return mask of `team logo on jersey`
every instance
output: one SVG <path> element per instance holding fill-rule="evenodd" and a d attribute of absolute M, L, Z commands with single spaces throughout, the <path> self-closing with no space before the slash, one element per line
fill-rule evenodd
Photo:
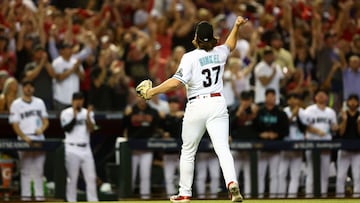
<path fill-rule="evenodd" d="M 180 70 L 179 68 L 175 74 L 176 75 L 180 77 L 184 76 L 183 75 L 182 71 L 183 73 L 183 71 L 181 67 Z"/>

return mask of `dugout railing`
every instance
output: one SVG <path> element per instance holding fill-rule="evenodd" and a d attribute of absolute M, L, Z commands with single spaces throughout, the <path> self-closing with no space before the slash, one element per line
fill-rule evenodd
<path fill-rule="evenodd" d="M 251 197 L 257 197 L 257 182 L 258 184 L 257 175 L 257 151 L 288 150 L 312 150 L 314 175 L 314 198 L 321 198 L 320 173 L 321 175 L 320 166 L 320 152 L 323 150 L 337 150 L 341 149 L 346 150 L 360 150 L 360 140 L 343 140 L 321 141 L 255 141 L 233 140 L 230 145 L 230 148 L 234 150 L 248 151 L 250 156 L 251 168 Z M 117 158 L 120 164 L 119 171 L 120 173 L 118 179 L 119 191 L 119 198 L 125 198 L 132 197 L 131 184 L 131 149 L 159 151 L 176 151 L 180 152 L 181 144 L 181 140 L 168 140 L 152 138 L 153 139 L 144 139 L 128 140 L 124 138 L 121 138 L 117 140 L 116 148 Z M 211 151 L 213 147 L 210 141 L 206 140 L 201 140 L 198 150 L 201 151 Z"/>

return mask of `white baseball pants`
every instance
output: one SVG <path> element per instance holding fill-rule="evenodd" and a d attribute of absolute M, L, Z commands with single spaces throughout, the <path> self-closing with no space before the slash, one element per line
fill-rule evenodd
<path fill-rule="evenodd" d="M 270 181 L 269 188 L 270 198 L 276 198 L 278 193 L 278 172 L 280 160 L 280 152 L 260 151 L 259 150 L 258 157 L 258 195 L 259 199 L 264 197 L 265 187 L 265 181 L 266 169 L 269 168 L 269 175 Z"/>
<path fill-rule="evenodd" d="M 327 196 L 328 188 L 330 161 L 330 152 L 328 151 L 323 151 L 321 152 L 320 153 L 320 161 L 321 181 L 320 185 L 321 189 L 321 194 L 324 198 L 325 197 Z M 307 167 L 306 172 L 306 183 L 305 187 L 306 197 L 310 197 L 309 198 L 313 197 L 314 193 L 313 183 L 314 177 L 313 166 L 312 151 L 310 150 L 305 151 Z"/>
<path fill-rule="evenodd" d="M 31 200 L 31 181 L 32 179 L 34 184 L 35 200 L 44 200 L 43 180 L 43 176 L 44 166 L 46 156 L 45 152 L 33 151 L 20 151 L 19 154 L 20 165 L 21 181 L 21 198 L 23 201 L 27 201 Z"/>
<path fill-rule="evenodd" d="M 132 155 L 132 186 L 134 187 L 137 175 L 138 169 L 139 167 L 139 178 L 140 198 L 143 199 L 150 199 L 151 193 L 151 176 L 153 156 L 153 152 L 149 151 L 133 150 Z"/>
<path fill-rule="evenodd" d="M 182 141 L 183 141 L 180 160 L 180 172 L 179 195 L 186 196 L 192 196 L 192 188 L 194 173 L 194 164 L 195 156 L 200 141 L 206 128 L 208 132 L 216 154 L 217 154 L 224 177 L 226 185 L 231 182 L 237 182 L 234 166 L 234 161 L 229 148 L 229 119 L 226 104 L 223 97 L 210 97 L 212 98 L 200 99 L 196 99 L 187 103 L 183 121 L 182 134 Z"/>
<path fill-rule="evenodd" d="M 163 157 L 164 172 L 165 180 L 166 192 L 168 197 L 177 193 L 177 188 L 176 190 L 175 183 L 176 171 L 179 167 L 179 155 L 177 154 L 164 154 Z"/>
<path fill-rule="evenodd" d="M 237 180 L 239 180 L 239 175 L 241 170 L 243 171 L 243 175 L 244 183 L 243 189 L 244 191 L 245 197 L 250 197 L 251 193 L 251 174 L 250 161 L 249 152 L 245 151 L 234 151 L 233 149 L 232 153 L 234 160 L 235 169 L 237 177 Z"/>
<path fill-rule="evenodd" d="M 301 151 L 282 151 L 281 154 L 280 158 L 279 173 L 279 186 L 278 197 L 281 198 L 285 198 L 287 193 L 287 198 L 295 198 L 297 197 L 299 185 L 301 169 L 302 161 L 302 156 L 303 152 Z M 288 184 L 286 178 L 288 173 L 289 170 L 290 177 L 290 181 Z"/>
<path fill-rule="evenodd" d="M 360 197 L 360 152 L 358 151 L 352 151 L 340 150 L 338 151 L 337 164 L 337 170 L 336 191 L 336 196 L 339 197 L 344 197 L 345 195 L 345 182 L 347 175 L 348 170 L 351 164 L 353 183 L 353 197 Z"/>
<path fill-rule="evenodd" d="M 220 167 L 218 159 L 214 153 L 212 152 L 200 152 L 197 154 L 196 161 L 196 174 L 195 178 L 196 182 L 197 196 L 200 200 L 206 198 L 206 182 L 207 176 L 209 173 L 210 179 L 210 186 L 209 197 L 210 199 L 214 199 L 218 197 L 218 192 L 220 185 Z"/>
<path fill-rule="evenodd" d="M 65 164 L 67 172 L 67 176 L 66 197 L 68 202 L 77 202 L 77 186 L 80 168 L 83 174 L 86 185 L 86 191 L 87 201 L 93 202 L 98 201 L 96 182 L 96 175 L 95 164 L 91 150 L 90 146 L 88 145 L 85 147 L 78 147 L 80 146 L 65 144 Z"/>

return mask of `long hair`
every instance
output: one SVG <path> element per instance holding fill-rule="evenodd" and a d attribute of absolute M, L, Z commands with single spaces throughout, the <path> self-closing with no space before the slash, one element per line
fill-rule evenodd
<path fill-rule="evenodd" d="M 213 39 L 208 42 L 204 42 L 198 39 L 194 39 L 192 42 L 194 46 L 200 49 L 202 49 L 208 52 L 209 51 L 210 51 L 217 45 L 218 41 L 218 39 Z"/>
<path fill-rule="evenodd" d="M 7 95 L 9 92 L 10 85 L 14 82 L 18 82 L 17 81 L 14 77 L 10 77 L 5 80 L 3 89 L 2 94 Z"/>

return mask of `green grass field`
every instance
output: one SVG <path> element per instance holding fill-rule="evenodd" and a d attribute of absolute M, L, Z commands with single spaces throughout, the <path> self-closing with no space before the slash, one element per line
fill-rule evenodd
<path fill-rule="evenodd" d="M 244 200 L 244 203 L 359 203 L 360 199 L 260 199 L 262 200 L 256 199 L 251 199 L 247 200 Z M 155 201 L 151 200 L 144 200 L 140 201 L 138 200 L 134 201 L 130 200 L 122 200 L 117 202 L 115 201 L 102 201 L 98 203 L 116 203 L 120 202 L 131 203 L 170 203 L 170 201 L 166 200 L 159 200 Z M 229 200 L 192 200 L 191 203 L 231 203 L 231 201 Z"/>

